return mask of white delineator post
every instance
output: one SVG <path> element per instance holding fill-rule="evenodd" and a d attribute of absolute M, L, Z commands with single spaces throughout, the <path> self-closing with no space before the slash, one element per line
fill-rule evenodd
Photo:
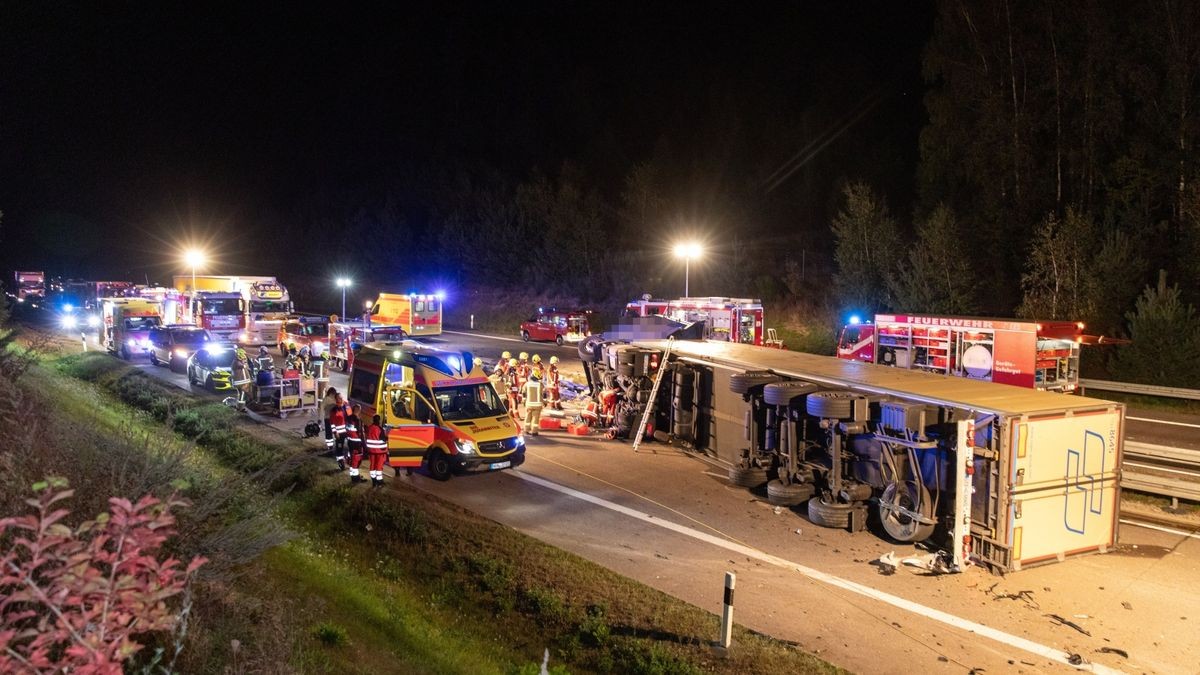
<path fill-rule="evenodd" d="M 733 605 L 736 576 L 734 572 L 726 572 L 725 576 L 723 609 L 719 641 L 721 648 L 730 648 L 732 636 L 733 614 Z"/>

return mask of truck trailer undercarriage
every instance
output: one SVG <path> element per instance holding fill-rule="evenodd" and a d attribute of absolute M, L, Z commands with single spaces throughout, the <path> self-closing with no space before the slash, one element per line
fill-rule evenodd
<path fill-rule="evenodd" d="M 1081 553 L 1106 551 L 1116 542 L 1124 405 L 1112 402 L 903 370 L 821 356 L 724 342 L 670 339 L 588 343 L 579 349 L 595 396 L 618 401 L 609 416 L 615 436 L 634 437 L 646 412 L 655 437 L 726 463 L 732 483 L 764 491 L 773 504 L 798 507 L 816 525 L 854 530 L 870 529 L 897 542 L 924 543 L 939 552 L 939 566 L 954 572 L 973 562 L 1003 573 Z M 652 401 L 655 380 L 661 379 Z"/>

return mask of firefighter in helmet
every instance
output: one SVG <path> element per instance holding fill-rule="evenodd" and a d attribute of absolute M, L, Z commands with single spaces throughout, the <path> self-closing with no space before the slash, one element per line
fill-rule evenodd
<path fill-rule="evenodd" d="M 550 407 L 555 410 L 563 410 L 560 398 L 561 393 L 560 388 L 560 374 L 558 366 L 559 360 L 558 356 L 551 356 L 548 365 L 545 370 L 545 381 Z"/>
<path fill-rule="evenodd" d="M 545 374 L 544 365 L 539 354 L 533 354 L 531 358 L 530 373 L 538 373 L 540 379 L 544 382 L 545 378 Z"/>
<path fill-rule="evenodd" d="M 539 436 L 541 412 L 543 408 L 545 393 L 539 374 L 535 371 L 531 373 L 523 388 L 523 393 L 525 400 L 525 412 L 523 424 L 524 434 L 531 436 Z"/>
<path fill-rule="evenodd" d="M 518 407 L 520 403 L 521 389 L 521 385 L 518 378 L 518 360 L 509 358 L 508 367 L 505 376 L 505 382 L 507 391 L 509 407 L 509 411 L 515 420 L 518 416 Z"/>

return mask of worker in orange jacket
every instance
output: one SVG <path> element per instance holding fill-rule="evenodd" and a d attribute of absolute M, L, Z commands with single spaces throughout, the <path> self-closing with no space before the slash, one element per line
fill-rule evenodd
<path fill-rule="evenodd" d="M 355 404 L 351 408 L 345 420 L 349 460 L 349 475 L 352 485 L 365 481 L 360 475 L 360 467 L 365 455 L 364 451 L 363 436 L 364 431 L 359 416 L 361 405 Z"/>
<path fill-rule="evenodd" d="M 366 450 L 370 460 L 369 471 L 372 487 L 383 487 L 383 468 L 387 459 L 388 451 L 386 433 L 381 424 L 381 419 L 380 415 L 374 415 L 371 424 L 367 427 L 364 435 Z"/>
<path fill-rule="evenodd" d="M 558 366 L 559 360 L 558 356 L 551 356 L 548 365 L 545 370 L 545 374 L 544 379 L 549 399 L 550 408 L 556 410 L 563 410 L 560 398 L 560 374 Z"/>

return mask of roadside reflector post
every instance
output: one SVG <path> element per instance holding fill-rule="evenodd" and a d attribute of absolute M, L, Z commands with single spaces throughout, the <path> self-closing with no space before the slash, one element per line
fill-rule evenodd
<path fill-rule="evenodd" d="M 733 620 L 733 606 L 736 577 L 735 573 L 726 571 L 724 585 L 724 597 L 723 610 L 720 630 L 719 643 L 722 648 L 728 649 L 731 644 Z"/>
<path fill-rule="evenodd" d="M 473 331 L 474 327 L 474 316 L 472 313 L 470 316 L 470 327 Z"/>

